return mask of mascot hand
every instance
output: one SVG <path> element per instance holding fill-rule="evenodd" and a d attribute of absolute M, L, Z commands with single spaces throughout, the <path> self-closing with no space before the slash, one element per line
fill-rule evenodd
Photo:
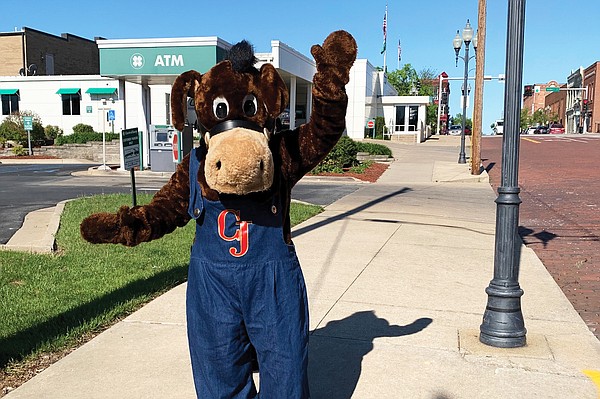
<path fill-rule="evenodd" d="M 80 226 L 80 232 L 83 238 L 87 241 L 94 244 L 103 243 L 118 243 L 130 246 L 138 244 L 135 240 L 135 232 L 138 231 L 141 224 L 136 218 L 131 215 L 130 208 L 126 206 L 122 206 L 116 214 L 106 213 L 100 213 L 94 214 L 84 219 Z"/>
<path fill-rule="evenodd" d="M 340 30 L 332 33 L 326 38 L 322 46 L 318 45 L 312 46 L 311 53 L 315 59 L 318 71 L 332 73 L 341 78 L 344 85 L 348 83 L 349 79 L 349 72 L 357 56 L 357 45 L 353 37 L 346 31 Z"/>

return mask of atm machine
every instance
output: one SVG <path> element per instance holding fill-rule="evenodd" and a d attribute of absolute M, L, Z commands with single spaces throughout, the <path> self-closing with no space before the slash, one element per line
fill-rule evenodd
<path fill-rule="evenodd" d="M 150 125 L 149 133 L 150 139 L 150 167 L 152 171 L 159 172 L 170 172 L 175 171 L 176 164 L 173 161 L 173 138 L 177 133 L 176 129 L 170 125 Z"/>
<path fill-rule="evenodd" d="M 185 155 L 191 151 L 193 144 L 193 137 L 192 126 L 186 125 L 182 133 L 178 131 L 171 125 L 150 125 L 149 131 L 150 141 L 150 170 L 157 172 L 174 172 L 177 165 Z M 176 141 L 177 148 L 173 148 L 173 141 Z M 178 151 L 178 156 L 174 157 L 174 151 Z M 176 136 L 178 140 L 174 140 Z"/>

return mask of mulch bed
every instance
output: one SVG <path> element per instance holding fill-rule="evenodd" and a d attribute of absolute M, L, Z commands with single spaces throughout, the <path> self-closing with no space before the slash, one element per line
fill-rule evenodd
<path fill-rule="evenodd" d="M 369 182 L 373 183 L 377 181 L 382 174 L 386 171 L 389 166 L 389 163 L 382 163 L 374 162 L 361 174 L 349 172 L 339 173 L 320 173 L 316 175 L 321 176 L 346 177 L 352 177 L 362 181 Z"/>

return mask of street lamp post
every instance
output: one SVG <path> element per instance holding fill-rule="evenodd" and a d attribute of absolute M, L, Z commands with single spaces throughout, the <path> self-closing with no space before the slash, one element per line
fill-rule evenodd
<path fill-rule="evenodd" d="M 521 297 L 524 293 L 518 282 L 521 241 L 518 234 L 519 208 L 520 203 L 518 181 L 519 143 L 519 126 L 520 120 L 525 14 L 525 0 L 508 0 L 508 28 L 506 54 L 506 76 L 504 120 L 501 184 L 498 188 L 495 243 L 494 276 L 486 290 L 488 301 L 481 326 L 479 339 L 483 343 L 491 346 L 505 348 L 525 346 L 526 342 L 526 331 L 521 306 Z"/>
<path fill-rule="evenodd" d="M 474 32 L 470 24 L 469 19 L 467 19 L 466 27 L 463 28 L 462 39 L 459 35 L 459 30 L 453 40 L 453 45 L 456 57 L 456 67 L 458 64 L 458 58 L 462 59 L 464 62 L 464 68 L 463 87 L 465 88 L 465 92 L 463 92 L 463 105 L 462 118 L 461 141 L 460 153 L 459 156 L 458 163 L 462 164 L 466 164 L 465 145 L 466 112 L 467 101 L 466 92 L 468 76 L 468 65 L 470 58 L 474 58 L 476 56 L 469 57 L 469 45 L 473 39 L 473 46 L 476 52 L 477 44 L 477 37 L 473 38 Z M 465 56 L 458 56 L 464 40 L 465 46 Z"/>

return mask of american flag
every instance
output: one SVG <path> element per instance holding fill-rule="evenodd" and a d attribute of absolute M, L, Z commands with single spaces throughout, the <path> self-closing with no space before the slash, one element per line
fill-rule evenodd
<path fill-rule="evenodd" d="M 383 48 L 381 52 L 382 55 L 386 50 L 387 32 L 387 6 L 386 4 L 386 9 L 383 20 L 383 28 L 382 26 L 383 32 Z"/>
<path fill-rule="evenodd" d="M 400 63 L 401 59 L 401 43 L 399 39 L 398 41 L 398 60 Z"/>

